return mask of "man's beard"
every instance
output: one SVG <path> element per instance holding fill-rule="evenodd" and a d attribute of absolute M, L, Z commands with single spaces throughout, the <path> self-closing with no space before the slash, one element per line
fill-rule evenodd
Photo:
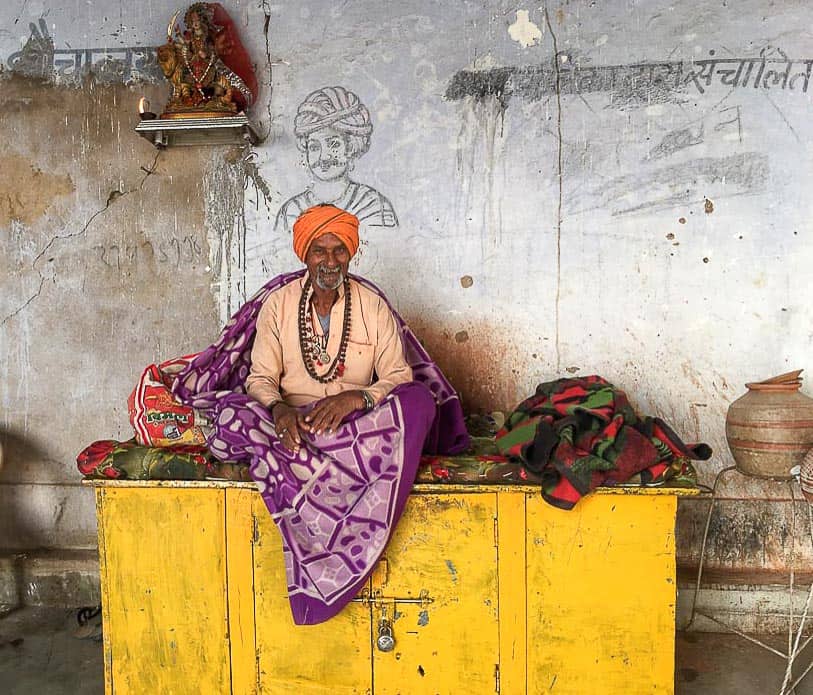
<path fill-rule="evenodd" d="M 341 268 L 337 268 L 333 273 L 329 271 L 320 264 L 317 268 L 315 283 L 320 289 L 330 291 L 338 289 L 344 281 L 344 274 Z"/>

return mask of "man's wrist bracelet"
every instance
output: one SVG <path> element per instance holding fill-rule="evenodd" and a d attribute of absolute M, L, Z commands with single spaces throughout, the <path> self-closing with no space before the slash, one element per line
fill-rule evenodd
<path fill-rule="evenodd" d="M 373 397 L 368 391 L 362 390 L 361 392 L 364 403 L 364 409 L 368 411 L 372 409 L 375 405 L 375 401 Z"/>

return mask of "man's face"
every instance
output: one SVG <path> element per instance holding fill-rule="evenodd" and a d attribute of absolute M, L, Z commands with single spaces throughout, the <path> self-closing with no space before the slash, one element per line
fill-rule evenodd
<path fill-rule="evenodd" d="M 351 256 L 347 248 L 335 235 L 328 233 L 318 238 L 312 242 L 306 254 L 305 261 L 309 275 L 318 288 L 325 290 L 335 290 L 340 286 L 346 277 Z"/>
<path fill-rule="evenodd" d="M 341 177 L 348 171 L 349 159 L 347 145 L 344 135 L 332 127 L 327 127 L 309 134 L 306 147 L 306 154 L 308 166 L 315 177 L 323 181 L 331 181 Z"/>

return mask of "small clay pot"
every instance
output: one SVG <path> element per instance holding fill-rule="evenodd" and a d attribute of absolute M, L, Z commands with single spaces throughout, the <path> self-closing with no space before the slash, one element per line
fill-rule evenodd
<path fill-rule="evenodd" d="M 801 464 L 805 456 L 813 447 L 813 399 L 799 392 L 800 382 L 795 381 L 788 383 L 747 383 L 748 392 L 730 405 L 726 419 L 726 435 L 729 447 L 739 470 L 743 474 L 772 479 L 791 479 L 790 468 Z"/>

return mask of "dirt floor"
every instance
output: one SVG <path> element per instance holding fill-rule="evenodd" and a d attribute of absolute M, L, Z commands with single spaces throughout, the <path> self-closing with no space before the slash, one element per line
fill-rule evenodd
<path fill-rule="evenodd" d="M 97 617 L 80 626 L 77 618 L 77 610 L 26 607 L 8 612 L 0 618 L 0 692 L 4 695 L 102 695 L 104 691 L 102 646 Z"/>
<path fill-rule="evenodd" d="M 76 610 L 28 607 L 8 612 L 0 618 L 0 693 L 7 695 L 99 695 L 104 694 L 102 648 L 98 615 L 87 619 L 82 626 L 78 623 Z M 786 667 L 784 659 L 736 635 L 691 632 L 678 634 L 676 642 L 676 695 L 780 695 Z M 799 675 L 813 658 L 813 645 L 800 656 L 794 671 Z M 795 695 L 813 695 L 813 673 L 796 688 Z M 787 637 L 774 636 L 760 638 L 781 651 L 787 648 Z M 598 685 L 595 694 L 602 693 Z"/>
<path fill-rule="evenodd" d="M 736 635 L 713 633 L 691 632 L 678 634 L 676 641 L 676 695 L 813 695 L 813 673 L 807 675 L 794 691 L 782 689 L 787 663 L 785 659 Z M 797 658 L 794 665 L 792 682 L 802 674 L 813 659 L 813 645 L 809 645 Z M 787 652 L 787 636 L 754 636 L 766 644 L 782 652 Z"/>

